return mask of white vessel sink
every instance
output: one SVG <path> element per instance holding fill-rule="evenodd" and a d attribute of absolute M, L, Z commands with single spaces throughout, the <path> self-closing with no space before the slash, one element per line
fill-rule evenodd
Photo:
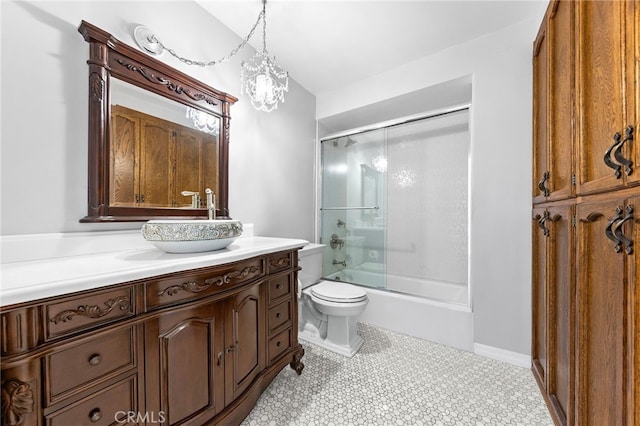
<path fill-rule="evenodd" d="M 150 220 L 142 226 L 142 234 L 145 239 L 161 250 L 171 253 L 191 253 L 220 250 L 225 248 L 242 235 L 242 223 L 237 220 Z"/>

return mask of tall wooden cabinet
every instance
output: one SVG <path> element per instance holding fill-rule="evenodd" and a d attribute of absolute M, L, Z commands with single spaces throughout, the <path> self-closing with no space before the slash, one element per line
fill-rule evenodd
<path fill-rule="evenodd" d="M 634 138 L 640 123 L 640 6 L 637 1 L 579 1 L 557 0 L 550 3 L 533 48 L 534 92 L 533 117 L 534 143 L 533 184 L 532 369 L 556 424 L 583 425 L 636 425 L 640 423 L 640 257 L 635 243 L 640 235 L 640 147 Z"/>

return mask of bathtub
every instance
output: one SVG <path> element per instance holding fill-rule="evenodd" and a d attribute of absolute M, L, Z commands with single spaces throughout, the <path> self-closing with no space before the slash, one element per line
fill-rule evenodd
<path fill-rule="evenodd" d="M 392 275 L 387 275 L 360 268 L 347 268 L 327 276 L 324 278 L 338 281 L 367 283 L 361 286 L 366 289 L 369 300 L 367 307 L 357 320 L 391 330 L 469 351 L 473 351 L 473 323 L 472 312 L 468 303 L 468 291 L 466 286 L 458 284 L 416 279 Z"/>

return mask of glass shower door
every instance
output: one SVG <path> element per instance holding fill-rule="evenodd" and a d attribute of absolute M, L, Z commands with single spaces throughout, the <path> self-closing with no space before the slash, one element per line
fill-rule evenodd
<path fill-rule="evenodd" d="M 385 287 L 385 213 L 386 209 L 385 200 L 386 176 L 385 129 L 381 129 L 324 140 L 321 145 L 322 177 L 321 242 L 326 245 L 324 255 L 323 274 L 325 278 L 376 287 Z"/>

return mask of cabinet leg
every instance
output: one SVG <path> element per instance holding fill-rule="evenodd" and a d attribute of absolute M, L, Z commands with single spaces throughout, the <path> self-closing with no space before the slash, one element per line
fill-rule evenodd
<path fill-rule="evenodd" d="M 293 359 L 291 363 L 290 362 L 290 367 L 295 370 L 298 375 L 302 375 L 301 374 L 304 368 L 304 364 L 300 361 L 304 355 L 304 348 L 299 343 L 298 347 L 298 351 L 293 355 Z"/>

